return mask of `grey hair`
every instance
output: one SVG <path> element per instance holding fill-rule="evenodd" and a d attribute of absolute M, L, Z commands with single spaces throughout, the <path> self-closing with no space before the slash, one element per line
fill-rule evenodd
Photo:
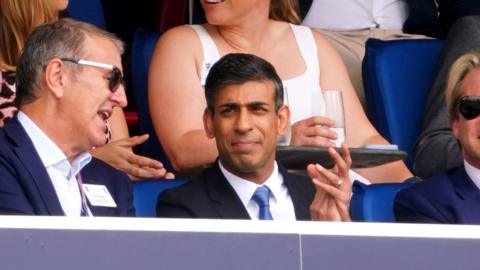
<path fill-rule="evenodd" d="M 27 39 L 17 64 L 17 70 L 16 94 L 15 105 L 18 107 L 35 101 L 38 97 L 38 91 L 40 88 L 40 78 L 45 70 L 45 67 L 51 59 L 59 57 L 80 58 L 85 55 L 88 48 L 85 48 L 85 41 L 87 36 L 94 37 L 101 37 L 110 40 L 118 49 L 121 55 L 124 51 L 124 43 L 112 34 L 87 23 L 66 18 L 42 25 L 34 29 Z"/>

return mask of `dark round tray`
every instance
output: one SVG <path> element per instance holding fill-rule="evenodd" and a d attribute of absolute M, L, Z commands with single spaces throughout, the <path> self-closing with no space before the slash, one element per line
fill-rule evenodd
<path fill-rule="evenodd" d="M 330 168 L 334 166 L 333 160 L 328 153 L 328 149 L 321 147 L 303 147 L 281 146 L 277 146 L 276 156 L 276 160 L 288 169 L 295 170 L 304 170 L 308 164 L 314 163 L 318 163 L 326 168 Z M 372 167 L 395 161 L 402 160 L 406 157 L 406 152 L 399 150 L 372 149 L 362 148 L 349 148 L 350 153 L 352 160 L 352 164 L 351 168 L 363 168 Z M 334 148 L 341 153 L 344 151 L 340 148 Z"/>

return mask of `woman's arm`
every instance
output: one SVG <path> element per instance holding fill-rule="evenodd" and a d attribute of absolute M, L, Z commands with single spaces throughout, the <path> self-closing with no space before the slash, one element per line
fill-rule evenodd
<path fill-rule="evenodd" d="M 122 108 L 118 107 L 114 107 L 112 114 L 109 120 L 111 125 L 112 134 L 111 135 L 111 141 L 115 141 L 120 139 L 124 139 L 129 137 L 129 132 L 128 127 L 124 113 Z"/>
<path fill-rule="evenodd" d="M 198 169 L 205 165 L 213 162 L 217 155 L 214 140 L 208 139 L 204 131 L 202 117 L 206 105 L 203 88 L 200 83 L 199 74 L 202 58 L 202 51 L 200 43 L 193 29 L 186 26 L 181 26 L 170 30 L 163 34 L 155 49 L 150 67 L 148 96 L 150 113 L 155 131 L 171 163 L 176 170 L 186 172 Z"/>
<path fill-rule="evenodd" d="M 353 88 L 347 73 L 346 68 L 340 56 L 325 38 L 319 32 L 314 32 L 315 39 L 317 43 L 318 51 L 318 56 L 321 76 L 320 81 L 321 89 L 326 90 L 330 89 L 342 91 L 343 98 L 345 109 L 346 137 L 346 142 L 349 147 L 360 147 L 367 144 L 389 144 L 377 131 L 372 125 L 368 119 Z M 398 161 L 384 165 L 366 169 L 355 170 L 373 182 L 399 182 L 412 176 L 410 172 L 402 161 Z"/>

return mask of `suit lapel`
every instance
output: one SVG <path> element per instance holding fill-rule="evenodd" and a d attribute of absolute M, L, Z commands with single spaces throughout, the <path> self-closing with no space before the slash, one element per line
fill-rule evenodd
<path fill-rule="evenodd" d="M 461 205 L 459 207 L 462 218 L 465 223 L 480 223 L 480 191 L 468 175 L 465 170 L 464 165 L 454 171 L 450 178 L 454 186 L 456 194 L 459 196 Z"/>
<path fill-rule="evenodd" d="M 210 198 L 217 206 L 217 210 L 220 217 L 224 219 L 251 219 L 248 213 L 240 199 L 231 185 L 230 185 L 220 169 L 217 160 L 211 168 L 207 170 L 204 177 L 206 182 L 207 190 L 208 194 Z"/>
<path fill-rule="evenodd" d="M 231 185 L 228 182 L 225 177 L 221 172 L 217 161 L 205 174 L 207 189 L 210 199 L 217 204 L 217 210 L 220 217 L 226 219 L 251 219 L 243 204 Z M 293 203 L 295 212 L 296 220 L 311 220 L 309 208 L 314 190 L 312 183 L 312 190 L 306 190 L 305 186 L 298 182 L 304 179 L 296 179 L 300 177 L 289 173 L 288 173 L 286 169 L 279 165 L 280 173 L 282 174 Z"/>
<path fill-rule="evenodd" d="M 294 206 L 296 220 L 310 220 L 311 218 L 310 214 L 309 207 L 311 203 L 311 198 L 306 191 L 303 186 L 299 181 L 303 179 L 295 179 L 300 176 L 297 176 L 289 173 L 283 166 L 279 165 L 279 170 L 283 177 L 285 185 L 286 185 Z"/>
<path fill-rule="evenodd" d="M 9 124 L 5 126 L 5 132 L 16 145 L 14 151 L 23 165 L 29 173 L 42 200 L 48 210 L 48 215 L 64 215 L 64 214 L 52 183 L 34 147 L 32 142 L 16 117 L 11 120 Z"/>

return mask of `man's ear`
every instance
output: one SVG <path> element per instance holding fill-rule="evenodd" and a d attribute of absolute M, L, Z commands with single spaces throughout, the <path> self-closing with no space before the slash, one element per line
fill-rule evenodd
<path fill-rule="evenodd" d="M 204 129 L 208 138 L 212 139 L 215 137 L 214 132 L 213 120 L 213 116 L 209 109 L 207 107 L 204 111 L 203 117 Z"/>
<path fill-rule="evenodd" d="M 67 77 L 67 73 L 65 71 L 64 62 L 57 58 L 54 58 L 48 62 L 45 68 L 44 76 L 44 80 L 46 85 L 53 95 L 57 98 L 61 98 L 64 94 L 64 90 L 66 82 Z"/>
<path fill-rule="evenodd" d="M 288 129 L 290 126 L 290 111 L 288 106 L 284 105 L 282 105 L 278 111 L 277 114 L 277 135 L 283 135 L 287 133 Z"/>
<path fill-rule="evenodd" d="M 450 118 L 450 122 L 452 130 L 454 136 L 458 141 L 459 135 L 459 121 L 461 120 L 458 118 L 462 116 L 456 116 L 458 117 L 451 116 Z"/>

